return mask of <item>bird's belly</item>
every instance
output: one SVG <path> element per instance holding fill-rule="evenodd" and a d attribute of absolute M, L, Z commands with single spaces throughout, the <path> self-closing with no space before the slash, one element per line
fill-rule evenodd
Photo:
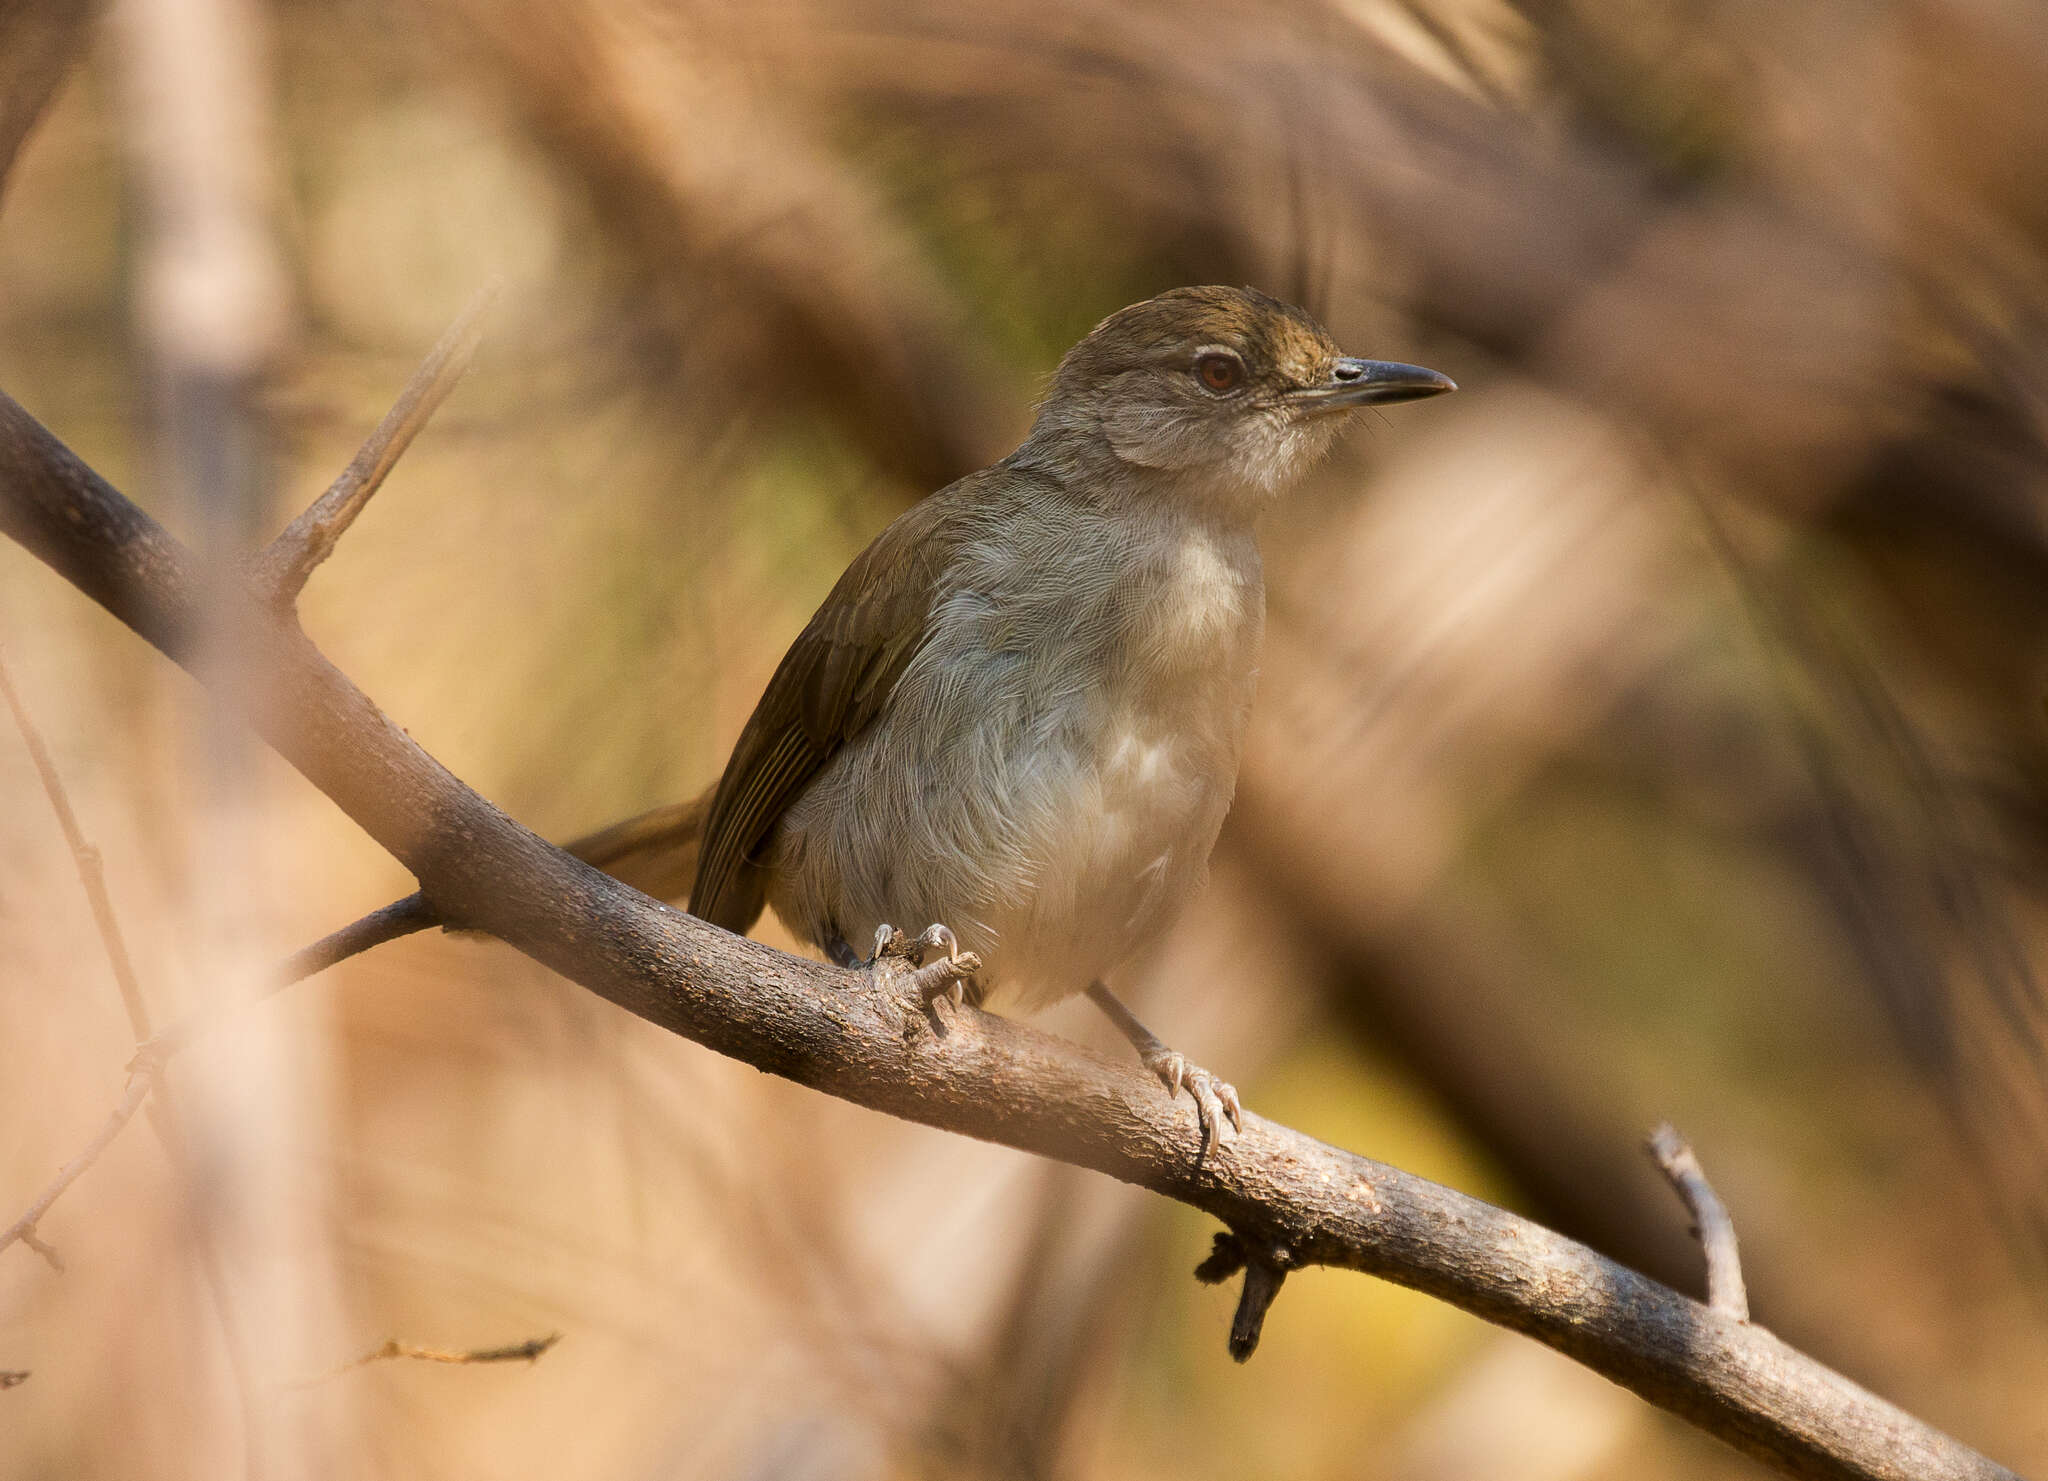
<path fill-rule="evenodd" d="M 1200 885 L 1234 785 L 1250 677 L 1221 670 L 1166 687 L 1164 700 L 1113 682 L 1070 684 L 1059 699 L 940 681 L 931 693 L 963 700 L 952 724 L 899 727 L 886 718 L 838 756 L 786 816 L 777 839 L 770 898 L 785 923 L 823 946 L 834 934 L 864 953 L 883 922 L 912 932 L 942 921 L 983 959 L 982 984 L 998 1002 L 1031 1008 L 1078 992 L 1155 938 Z"/>
<path fill-rule="evenodd" d="M 1061 783 L 1027 816 L 1033 865 L 992 911 L 997 950 L 990 981 L 997 996 L 1031 1008 L 1077 992 L 1155 939 L 1199 887 L 1235 781 L 1235 747 L 1224 764 L 1216 738 L 1149 715 L 1131 714 L 1111 726 L 1098 747 L 1070 757 Z"/>
<path fill-rule="evenodd" d="M 931 618 L 932 632 L 869 727 L 832 758 L 781 820 L 769 862 L 769 899 L 786 924 L 822 947 L 836 937 L 865 953 L 881 923 L 912 931 L 940 921 L 983 958 L 982 985 L 1000 1000 L 1031 1006 L 1078 992 L 1156 938 L 1199 887 L 1234 786 L 1264 615 L 1256 552 L 1248 531 L 1226 537 L 1171 518 L 1133 526 L 1127 510 L 1122 523 L 1027 530 L 964 557 Z"/>

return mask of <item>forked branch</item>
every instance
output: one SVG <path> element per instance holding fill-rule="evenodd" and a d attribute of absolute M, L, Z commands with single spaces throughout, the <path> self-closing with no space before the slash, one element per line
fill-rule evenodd
<path fill-rule="evenodd" d="M 123 1095 L 90 1142 L 62 1168 L 16 1221 L 0 1233 L 0 1251 L 18 1241 L 38 1252 L 57 1272 L 66 1268 L 56 1250 L 38 1236 L 37 1225 L 57 1199 L 95 1163 L 144 1104 L 152 1088 L 152 1078 L 146 1073 L 130 1072 Z"/>

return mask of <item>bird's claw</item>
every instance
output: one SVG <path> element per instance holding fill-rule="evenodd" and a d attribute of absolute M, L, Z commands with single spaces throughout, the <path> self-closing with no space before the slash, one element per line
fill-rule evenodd
<path fill-rule="evenodd" d="M 956 1008 L 964 1004 L 968 981 L 981 969 L 978 954 L 962 950 L 954 933 L 942 924 L 933 923 L 913 939 L 888 924 L 877 928 L 872 966 L 886 959 L 900 959 L 910 963 L 906 995 L 924 1010 L 941 998 L 949 998 Z M 933 951 L 943 951 L 943 956 L 931 961 L 925 960 Z"/>
<path fill-rule="evenodd" d="M 1215 1151 L 1223 1135 L 1223 1126 L 1226 1119 L 1235 1134 L 1243 1131 L 1243 1110 L 1235 1087 L 1200 1066 L 1190 1062 L 1176 1050 L 1164 1049 L 1158 1053 L 1142 1056 L 1145 1067 L 1158 1077 L 1171 1097 L 1185 1088 L 1195 1105 L 1202 1137 L 1202 1155 L 1206 1157 Z"/>

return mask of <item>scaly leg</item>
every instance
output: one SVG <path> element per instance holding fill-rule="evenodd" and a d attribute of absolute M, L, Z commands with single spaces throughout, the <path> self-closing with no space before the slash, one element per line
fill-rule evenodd
<path fill-rule="evenodd" d="M 1241 1103 L 1235 1088 L 1168 1047 L 1148 1029 L 1099 980 L 1090 984 L 1086 994 L 1112 1020 L 1135 1049 L 1143 1065 L 1160 1079 L 1171 1097 L 1185 1087 L 1196 1105 L 1204 1156 L 1213 1152 L 1221 1136 L 1225 1116 L 1236 1131 L 1243 1130 Z"/>

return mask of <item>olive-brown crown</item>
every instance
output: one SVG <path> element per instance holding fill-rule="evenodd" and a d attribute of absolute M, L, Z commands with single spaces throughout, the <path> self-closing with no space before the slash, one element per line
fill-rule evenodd
<path fill-rule="evenodd" d="M 1052 396 L 1080 395 L 1136 371 L 1180 371 L 1214 394 L 1242 391 L 1252 398 L 1310 387 L 1323 382 L 1342 353 L 1330 337 L 1305 311 L 1255 289 L 1212 285 L 1178 288 L 1125 308 L 1105 318 L 1065 356 L 1054 378 Z M 1205 350 L 1235 356 L 1242 368 L 1241 379 L 1231 376 L 1228 361 L 1201 363 Z"/>
<path fill-rule="evenodd" d="M 1109 315 L 1063 358 L 1041 408 L 1033 439 L 1066 459 L 1087 463 L 1096 492 L 1138 497 L 1163 496 L 1247 515 L 1300 477 L 1330 445 L 1342 418 L 1320 415 L 1308 399 L 1346 366 L 1335 343 L 1306 313 L 1254 289 L 1206 286 L 1175 289 Z"/>

